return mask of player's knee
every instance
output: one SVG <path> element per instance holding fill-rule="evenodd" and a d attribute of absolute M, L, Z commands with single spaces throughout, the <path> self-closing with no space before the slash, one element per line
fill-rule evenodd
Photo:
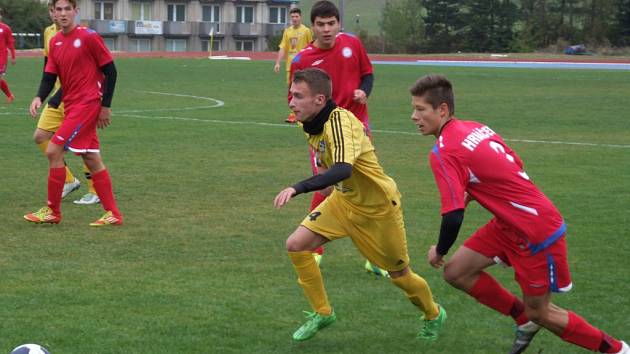
<path fill-rule="evenodd" d="M 300 241 L 293 237 L 289 237 L 286 241 L 286 248 L 288 252 L 299 252 L 304 250 Z"/>
<path fill-rule="evenodd" d="M 452 266 L 451 264 L 447 263 L 444 267 L 443 275 L 443 279 L 448 283 L 455 287 L 460 287 L 462 276 L 461 272 L 458 271 L 457 268 Z"/>
<path fill-rule="evenodd" d="M 33 135 L 33 139 L 36 145 L 42 144 L 43 143 L 47 140 L 49 140 L 49 138 L 46 134 L 42 134 L 39 130 L 36 130 Z"/>

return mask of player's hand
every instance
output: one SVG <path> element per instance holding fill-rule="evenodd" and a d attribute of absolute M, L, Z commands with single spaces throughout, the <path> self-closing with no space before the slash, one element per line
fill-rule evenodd
<path fill-rule="evenodd" d="M 280 65 L 279 63 L 275 63 L 274 68 L 274 72 L 277 73 L 278 73 L 280 69 Z"/>
<path fill-rule="evenodd" d="M 42 104 L 41 99 L 40 97 L 35 97 L 32 102 L 29 109 L 31 115 L 34 119 L 37 115 L 38 111 Z"/>
<path fill-rule="evenodd" d="M 367 97 L 366 93 L 362 90 L 360 89 L 356 89 L 355 91 L 354 89 L 353 99 L 354 101 L 359 103 L 362 104 L 366 104 L 367 102 Z"/>
<path fill-rule="evenodd" d="M 443 255 L 438 254 L 435 245 L 433 245 L 429 248 L 428 255 L 428 261 L 431 266 L 437 269 L 444 265 L 444 262 Z"/>
<path fill-rule="evenodd" d="M 274 201 L 274 206 L 276 209 L 280 209 L 282 207 L 296 194 L 296 190 L 292 187 L 288 187 L 280 192 L 275 198 Z"/>
<path fill-rule="evenodd" d="M 110 125 L 111 121 L 111 109 L 107 107 L 101 107 L 99 114 L 97 123 L 97 127 L 102 129 Z"/>
<path fill-rule="evenodd" d="M 12 65 L 15 65 L 16 64 L 16 60 L 17 59 L 13 58 L 11 60 Z"/>

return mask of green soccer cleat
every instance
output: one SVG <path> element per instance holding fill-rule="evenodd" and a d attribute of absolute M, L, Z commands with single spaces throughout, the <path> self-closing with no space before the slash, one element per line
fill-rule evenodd
<path fill-rule="evenodd" d="M 364 267 L 367 272 L 375 275 L 389 278 L 390 277 L 389 272 L 373 264 L 368 260 L 366 260 Z"/>
<path fill-rule="evenodd" d="M 336 315 L 333 310 L 330 315 L 322 315 L 316 312 L 312 312 L 304 311 L 307 315 L 307 320 L 298 330 L 294 332 L 293 339 L 297 341 L 302 341 L 307 340 L 313 337 L 319 330 L 324 328 L 328 326 L 336 321 Z"/>
<path fill-rule="evenodd" d="M 435 319 L 431 320 L 423 320 L 423 326 L 418 336 L 419 338 L 431 341 L 437 340 L 440 331 L 444 323 L 447 318 L 446 312 L 442 306 L 438 305 L 439 309 L 439 314 Z"/>

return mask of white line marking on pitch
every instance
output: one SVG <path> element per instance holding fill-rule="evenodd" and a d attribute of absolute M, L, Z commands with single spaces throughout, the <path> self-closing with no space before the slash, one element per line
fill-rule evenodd
<path fill-rule="evenodd" d="M 234 124 L 247 125 L 270 126 L 288 128 L 295 128 L 295 125 L 289 125 L 285 123 L 269 123 L 245 121 L 236 121 L 214 120 L 185 117 L 157 116 L 146 116 L 134 114 L 118 114 L 118 112 L 113 112 L 117 115 L 134 118 L 149 119 L 171 120 L 199 122 L 207 123 L 236 125 Z M 543 144 L 568 145 L 579 146 L 605 147 L 612 148 L 623 148 L 630 149 L 630 145 L 614 144 L 585 143 L 577 142 L 549 141 L 541 140 L 519 139 L 503 139 L 507 141 Z M 420 134 L 413 132 L 408 132 L 374 129 L 371 131 L 378 133 L 417 136 Z"/>
<path fill-rule="evenodd" d="M 224 106 L 224 101 L 212 98 L 207 97 L 190 95 L 151 91 L 144 91 L 140 90 L 139 92 L 160 95 L 170 96 L 191 98 L 201 100 L 214 102 L 214 104 L 205 106 L 190 107 L 172 108 L 152 109 L 132 110 L 125 110 L 117 111 L 117 113 L 140 113 L 145 112 L 168 111 L 176 111 L 193 110 L 209 108 L 215 108 Z"/>

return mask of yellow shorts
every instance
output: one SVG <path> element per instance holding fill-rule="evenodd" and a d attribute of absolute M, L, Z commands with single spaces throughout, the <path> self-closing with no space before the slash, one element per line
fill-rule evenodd
<path fill-rule="evenodd" d="M 52 132 L 56 132 L 61 125 L 64 118 L 64 107 L 62 102 L 57 109 L 53 108 L 46 104 L 40 116 L 37 126 L 37 128 L 47 131 Z"/>
<path fill-rule="evenodd" d="M 364 257 L 377 266 L 388 271 L 399 271 L 408 266 L 409 260 L 402 208 L 399 200 L 394 200 L 383 213 L 375 216 L 359 213 L 336 192 L 334 192 L 302 221 L 301 225 L 331 241 L 349 236 L 354 244 Z"/>

